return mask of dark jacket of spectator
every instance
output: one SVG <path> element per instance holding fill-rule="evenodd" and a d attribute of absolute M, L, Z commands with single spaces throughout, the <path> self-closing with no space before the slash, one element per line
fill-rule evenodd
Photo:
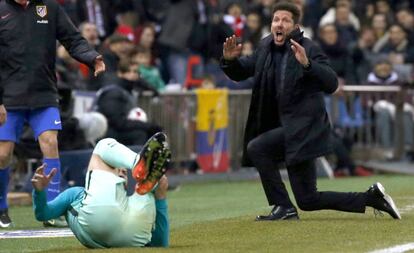
<path fill-rule="evenodd" d="M 342 45 L 339 41 L 332 45 L 327 44 L 321 41 L 319 43 L 322 50 L 328 58 L 333 70 L 335 71 L 338 76 L 346 80 L 346 84 L 355 84 L 356 80 L 352 64 L 352 60 L 347 48 Z"/>
<path fill-rule="evenodd" d="M 106 86 L 97 93 L 96 109 L 106 117 L 108 121 L 108 126 L 107 137 L 115 138 L 123 143 L 127 145 L 140 144 L 144 144 L 147 139 L 153 134 L 161 130 L 159 127 L 150 123 L 128 119 L 128 114 L 132 108 L 136 107 L 135 99 L 132 93 L 133 88 L 138 85 L 136 82 L 132 82 L 124 79 L 118 79 L 118 81 L 112 85 Z"/>

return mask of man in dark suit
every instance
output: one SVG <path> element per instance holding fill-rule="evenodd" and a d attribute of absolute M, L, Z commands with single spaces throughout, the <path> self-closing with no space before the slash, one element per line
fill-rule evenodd
<path fill-rule="evenodd" d="M 278 3 L 274 9 L 270 35 L 262 40 L 254 54 L 246 57 L 239 57 L 241 53 L 241 44 L 237 44 L 235 36 L 227 38 L 223 45 L 222 69 L 232 80 L 239 81 L 254 75 L 255 83 L 253 89 L 249 114 L 246 128 L 243 165 L 254 165 L 258 170 L 269 205 L 274 206 L 269 215 L 257 216 L 256 220 L 279 220 L 299 218 L 297 211 L 289 197 L 278 170 L 280 162 L 286 164 L 292 190 L 299 208 L 306 211 L 326 209 L 364 213 L 366 205 L 386 212 L 396 219 L 402 218 L 391 197 L 385 193 L 384 187 L 379 183 L 373 184 L 367 192 L 342 193 L 338 192 L 317 192 L 315 158 L 331 152 L 330 135 L 331 128 L 324 104 L 323 93 L 332 93 L 338 88 L 337 78 L 320 48 L 302 34 L 299 28 L 300 10 L 292 3 Z"/>

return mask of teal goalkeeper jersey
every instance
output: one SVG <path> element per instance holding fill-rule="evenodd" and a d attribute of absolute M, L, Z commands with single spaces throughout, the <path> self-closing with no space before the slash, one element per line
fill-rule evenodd
<path fill-rule="evenodd" d="M 105 242 L 110 242 L 111 238 L 100 235 L 91 234 L 88 229 L 88 224 L 86 223 L 81 224 L 79 221 L 79 212 L 81 212 L 82 205 L 82 201 L 85 197 L 85 189 L 82 187 L 73 187 L 64 191 L 56 198 L 48 203 L 46 200 L 46 192 L 44 191 L 38 192 L 33 190 L 33 204 L 36 220 L 43 221 L 56 218 L 64 215 L 70 228 L 81 243 L 87 247 L 92 248 L 97 248 L 116 247 L 117 245 L 106 244 Z M 155 200 L 156 215 L 154 227 L 155 227 L 151 234 L 149 243 L 146 237 L 146 233 L 133 237 L 136 238 L 119 246 L 125 247 L 142 246 L 167 247 L 169 242 L 169 233 L 168 210 L 167 202 L 164 198 L 163 200 Z M 112 222 L 118 217 L 102 217 L 102 224 L 107 224 L 108 222 Z M 141 231 L 133 229 L 135 230 L 130 232 L 136 233 Z M 128 231 L 121 230 L 122 232 L 129 233 Z M 116 227 L 112 228 L 116 231 Z"/>

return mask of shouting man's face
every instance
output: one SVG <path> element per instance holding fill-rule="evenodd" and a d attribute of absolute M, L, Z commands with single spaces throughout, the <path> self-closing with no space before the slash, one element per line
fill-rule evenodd
<path fill-rule="evenodd" d="M 283 10 L 279 10 L 274 13 L 273 19 L 271 25 L 271 32 L 273 35 L 274 40 L 275 44 L 280 46 L 284 44 L 287 37 L 297 26 L 294 21 L 292 13 L 288 11 Z"/>

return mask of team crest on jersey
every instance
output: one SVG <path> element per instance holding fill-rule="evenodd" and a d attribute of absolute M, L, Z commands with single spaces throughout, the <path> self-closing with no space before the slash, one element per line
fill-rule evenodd
<path fill-rule="evenodd" d="M 40 6 L 36 6 L 36 11 L 37 15 L 41 17 L 42 18 L 44 18 L 47 14 L 47 9 L 46 5 L 38 5 Z"/>

